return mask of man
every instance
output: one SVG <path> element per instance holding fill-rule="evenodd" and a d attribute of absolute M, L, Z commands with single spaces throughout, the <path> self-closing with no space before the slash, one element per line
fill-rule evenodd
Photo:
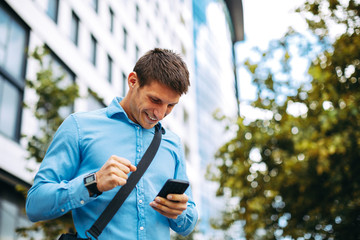
<path fill-rule="evenodd" d="M 78 237 L 85 238 L 85 234 L 109 203 L 121 186 L 125 185 L 130 173 L 136 171 L 137 165 L 153 138 L 155 125 L 170 113 L 179 100 L 182 94 L 186 93 L 189 85 L 189 75 L 186 65 L 178 55 L 169 50 L 157 48 L 148 52 L 139 59 L 128 78 L 129 91 L 124 98 L 117 98 L 106 108 L 86 113 L 76 113 L 69 116 L 58 129 L 35 178 L 34 184 L 28 193 L 26 209 L 29 220 L 36 221 L 56 218 L 71 210 Z M 168 178 L 187 180 L 184 155 L 180 140 L 173 132 L 165 131 L 158 151 L 149 167 L 129 196 L 98 238 L 101 239 L 170 239 L 170 228 L 182 235 L 187 235 L 193 230 L 198 218 L 190 187 L 184 194 L 170 194 L 165 198 L 155 197 Z M 84 185 L 84 177 L 87 181 L 89 176 L 97 179 L 89 187 Z"/>

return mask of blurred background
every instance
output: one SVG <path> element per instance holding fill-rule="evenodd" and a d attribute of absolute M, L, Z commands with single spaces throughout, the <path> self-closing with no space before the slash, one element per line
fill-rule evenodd
<path fill-rule="evenodd" d="M 172 239 L 348 239 L 360 240 L 360 101 L 360 0 L 276 0 L 272 1 L 260 0 L 134 0 L 122 1 L 100 0 L 1 0 L 0 6 L 0 239 L 54 239 L 61 233 L 73 228 L 69 214 L 60 219 L 32 224 L 24 213 L 25 195 L 55 131 L 64 118 L 73 112 L 93 110 L 107 106 L 114 96 L 124 96 L 127 91 L 127 77 L 139 57 L 154 47 L 168 48 L 180 53 L 189 66 L 191 87 L 171 114 L 162 123 L 181 137 L 186 155 L 188 173 L 200 217 L 194 232 L 185 238 L 172 233 Z"/>

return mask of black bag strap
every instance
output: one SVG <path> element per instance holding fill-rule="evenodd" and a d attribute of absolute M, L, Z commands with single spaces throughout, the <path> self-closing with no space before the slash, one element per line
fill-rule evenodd
<path fill-rule="evenodd" d="M 89 230 L 85 233 L 89 240 L 91 239 L 88 233 L 97 239 L 107 225 L 116 213 L 138 182 L 149 166 L 153 159 L 159 147 L 161 140 L 161 136 L 164 130 L 159 128 L 161 128 L 160 124 L 155 125 L 155 134 L 153 139 L 137 166 L 137 170 L 131 174 L 127 181 L 127 183 L 121 187 L 109 204 L 102 213 Z"/>

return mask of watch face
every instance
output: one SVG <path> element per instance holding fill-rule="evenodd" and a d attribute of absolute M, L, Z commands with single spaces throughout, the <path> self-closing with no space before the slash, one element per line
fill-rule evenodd
<path fill-rule="evenodd" d="M 85 184 L 91 183 L 91 182 L 95 181 L 95 175 L 91 175 L 85 178 Z"/>

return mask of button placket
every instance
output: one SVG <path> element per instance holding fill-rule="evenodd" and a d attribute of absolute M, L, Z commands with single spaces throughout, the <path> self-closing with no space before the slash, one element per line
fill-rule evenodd
<path fill-rule="evenodd" d="M 143 239 L 145 235 L 145 221 L 144 196 L 144 185 L 143 187 L 144 181 L 143 183 L 142 177 L 137 184 L 136 186 L 137 202 L 137 212 L 139 221 L 138 224 L 138 234 L 139 239 Z M 136 143 L 136 150 L 135 148 L 136 154 L 136 163 L 137 165 L 140 161 L 142 156 L 141 156 L 143 144 L 143 135 L 142 128 L 138 126 L 136 126 L 136 138 L 137 136 Z"/>

